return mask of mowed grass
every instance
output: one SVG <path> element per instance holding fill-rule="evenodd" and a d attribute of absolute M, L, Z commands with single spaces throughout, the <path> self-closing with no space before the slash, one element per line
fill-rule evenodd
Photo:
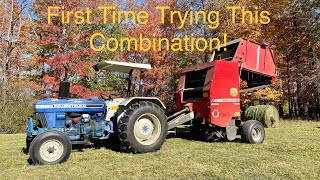
<path fill-rule="evenodd" d="M 253 145 L 236 142 L 213 142 L 209 143 L 205 142 L 189 140 L 181 138 L 169 138 L 164 144 L 161 150 L 153 153 L 141 154 L 129 154 L 113 151 L 105 148 L 95 149 L 84 149 L 82 152 L 78 151 L 73 151 L 68 161 L 62 164 L 50 166 L 35 166 L 28 163 L 28 156 L 21 151 L 25 144 L 25 135 L 21 134 L 13 135 L 0 135 L 0 179 L 320 179 L 320 122 L 284 121 L 280 123 L 280 127 L 275 129 L 266 129 L 266 138 L 263 144 L 257 145 Z"/>

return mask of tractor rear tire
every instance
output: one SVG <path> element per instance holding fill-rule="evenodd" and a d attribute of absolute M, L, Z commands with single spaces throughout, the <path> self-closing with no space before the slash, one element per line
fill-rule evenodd
<path fill-rule="evenodd" d="M 259 144 L 263 142 L 265 137 L 265 132 L 264 127 L 262 123 L 256 120 L 248 120 L 250 121 L 245 121 L 242 127 L 241 128 L 241 138 L 244 142 L 252 144 Z"/>
<path fill-rule="evenodd" d="M 167 118 L 163 110 L 158 105 L 148 101 L 141 101 L 131 105 L 126 109 L 123 117 L 121 117 L 118 123 L 119 138 L 121 142 L 121 149 L 127 152 L 136 153 L 142 153 L 151 152 L 159 150 L 166 139 L 167 133 Z"/>
<path fill-rule="evenodd" d="M 47 131 L 39 135 L 34 138 L 30 145 L 29 152 L 30 157 L 32 161 L 36 166 L 38 164 L 43 165 L 51 165 L 61 163 L 66 161 L 69 157 L 71 153 L 72 147 L 71 143 L 67 135 L 59 131 Z"/>

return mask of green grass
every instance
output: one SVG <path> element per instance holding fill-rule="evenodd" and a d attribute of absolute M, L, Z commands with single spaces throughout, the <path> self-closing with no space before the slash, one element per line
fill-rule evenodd
<path fill-rule="evenodd" d="M 23 134 L 11 135 L 0 135 L 0 179 L 218 179 L 318 179 L 320 176 L 320 122 L 285 121 L 280 123 L 279 128 L 273 129 L 266 129 L 266 138 L 264 143 L 260 145 L 253 145 L 233 142 L 213 143 L 209 143 L 178 138 L 167 139 L 161 150 L 154 153 L 140 154 L 129 154 L 117 152 L 103 148 L 97 149 L 84 149 L 82 152 L 74 151 L 67 162 L 62 164 L 51 166 L 37 166 L 29 165 L 27 161 L 28 156 L 21 151 L 24 146 L 25 137 Z"/>

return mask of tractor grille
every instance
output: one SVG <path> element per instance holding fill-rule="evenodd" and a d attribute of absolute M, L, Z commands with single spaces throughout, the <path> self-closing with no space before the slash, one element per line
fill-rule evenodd
<path fill-rule="evenodd" d="M 46 118 L 44 113 L 35 113 L 35 119 L 39 121 L 40 125 L 42 128 L 46 128 L 47 127 Z"/>

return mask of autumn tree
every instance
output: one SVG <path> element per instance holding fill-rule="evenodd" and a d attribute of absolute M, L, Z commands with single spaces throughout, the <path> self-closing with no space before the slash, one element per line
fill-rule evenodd
<path fill-rule="evenodd" d="M 21 56 L 27 52 L 28 32 L 28 20 L 24 13 L 26 9 L 26 1 L 24 0 L 20 2 L 13 0 L 7 0 L 0 2 L 0 8 L 2 12 L 0 15 L 0 54 L 1 64 L 0 62 L 2 84 L 1 82 L 1 89 L 2 107 L 5 107 L 7 102 L 8 96 L 8 92 L 10 85 L 10 80 L 13 75 L 18 75 L 19 71 L 19 66 L 21 66 Z"/>
<path fill-rule="evenodd" d="M 20 132 L 25 129 L 25 121 L 32 112 L 33 110 L 32 102 L 34 97 L 32 95 L 33 90 L 37 88 L 37 85 L 32 82 L 29 78 L 31 74 L 28 70 L 29 57 L 28 53 L 32 50 L 32 44 L 30 30 L 30 19 L 28 9 L 27 1 L 23 0 L 19 1 L 13 0 L 0 1 L 0 8 L 1 12 L 0 17 L 0 72 L 1 82 L 0 80 L 1 92 L 0 96 L 1 100 L 0 111 L 2 115 L 0 121 L 0 133 L 15 133 Z"/>
<path fill-rule="evenodd" d="M 34 20 L 34 30 L 37 44 L 35 53 L 33 55 L 35 62 L 37 62 L 39 68 L 41 83 L 44 91 L 41 93 L 46 93 L 52 96 L 56 96 L 60 80 L 66 80 L 71 82 L 71 96 L 76 97 L 89 97 L 97 94 L 101 91 L 89 87 L 85 80 L 89 80 L 94 74 L 92 67 L 92 65 L 107 56 L 108 52 L 102 52 L 98 53 L 92 50 L 89 44 L 91 35 L 97 31 L 109 34 L 110 26 L 107 24 L 102 24 L 103 20 L 100 19 L 103 18 L 102 11 L 98 11 L 97 9 L 99 5 L 112 5 L 112 3 L 98 0 L 94 1 L 77 0 L 65 1 L 58 1 L 38 0 L 33 3 L 34 14 L 36 14 L 36 18 Z M 64 7 L 64 11 L 73 11 L 91 9 L 92 13 L 90 17 L 90 23 L 86 22 L 79 24 L 71 20 L 70 23 L 63 23 L 61 19 L 61 9 L 54 11 L 54 13 L 58 13 L 59 16 L 50 18 L 50 24 L 48 21 L 47 7 L 52 6 Z M 74 18 L 73 14 L 70 18 Z"/>
<path fill-rule="evenodd" d="M 271 23 L 263 29 L 264 37 L 273 47 L 277 55 L 279 76 L 282 81 L 283 88 L 285 96 L 284 99 L 289 101 L 289 117 L 296 117 L 313 116 L 320 110 L 319 97 L 320 97 L 319 90 L 319 52 L 320 33 L 319 22 L 320 16 L 319 12 L 320 4 L 318 1 L 312 1 L 304 0 L 300 1 L 283 1 L 280 3 L 277 1 L 267 1 L 272 15 Z"/>

